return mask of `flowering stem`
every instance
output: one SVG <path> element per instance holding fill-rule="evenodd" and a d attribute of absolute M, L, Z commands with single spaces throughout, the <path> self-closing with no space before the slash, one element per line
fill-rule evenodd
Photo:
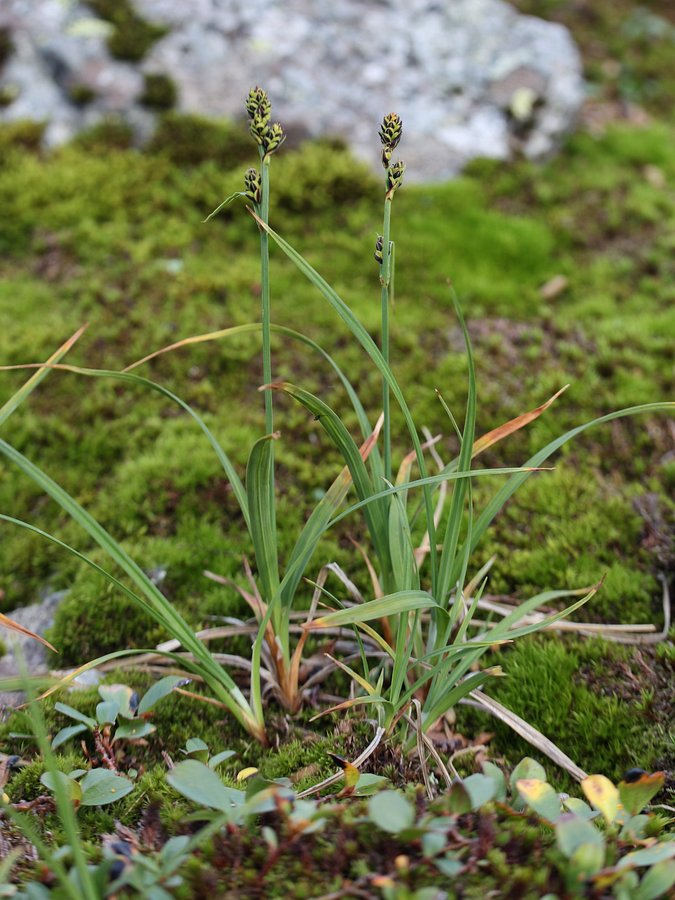
<path fill-rule="evenodd" d="M 390 224 L 392 199 L 387 194 L 384 204 L 382 261 L 380 273 L 381 291 L 381 307 L 382 355 L 388 366 L 389 362 L 389 315 L 391 268 Z M 383 379 L 383 412 L 384 470 L 385 478 L 390 482 L 392 477 L 391 446 L 390 402 L 388 382 Z"/>
<path fill-rule="evenodd" d="M 260 227 L 261 280 L 263 383 L 268 386 L 272 381 L 271 348 L 271 309 L 269 267 L 269 239 L 267 231 Z M 261 146 L 260 150 L 261 162 L 261 184 L 260 217 L 265 224 L 269 225 L 270 171 L 270 159 Z M 273 440 L 270 447 L 269 478 L 267 483 L 270 529 L 269 540 L 273 546 L 277 547 L 276 524 L 274 450 Z M 273 402 L 272 390 L 264 390 L 265 432 L 270 436 L 274 430 Z M 278 612 L 271 596 L 267 600 L 274 612 L 274 625 L 278 626 Z"/>
<path fill-rule="evenodd" d="M 269 276 L 269 241 L 268 234 L 264 229 L 260 229 L 261 277 L 262 327 L 263 359 L 263 383 L 267 385 L 272 382 L 271 356 L 271 310 Z M 263 149 L 261 147 L 261 197 L 260 212 L 261 218 L 265 224 L 269 224 L 269 158 L 265 157 Z M 265 415 L 265 432 L 270 435 L 274 430 L 273 403 L 272 392 L 267 389 L 264 393 Z"/>

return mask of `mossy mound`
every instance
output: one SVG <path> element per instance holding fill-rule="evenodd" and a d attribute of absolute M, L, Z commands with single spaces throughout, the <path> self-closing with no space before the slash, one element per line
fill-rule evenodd
<path fill-rule="evenodd" d="M 96 15 L 108 22 L 113 26 L 107 41 L 109 51 L 113 57 L 122 60 L 136 62 L 142 60 L 154 43 L 167 33 L 167 28 L 152 23 L 140 16 L 130 0 L 86 0 L 86 3 Z"/>

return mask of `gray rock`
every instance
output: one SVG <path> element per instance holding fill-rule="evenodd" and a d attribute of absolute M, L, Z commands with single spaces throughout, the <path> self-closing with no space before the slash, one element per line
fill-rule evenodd
<path fill-rule="evenodd" d="M 23 659 L 23 664 L 27 673 L 31 675 L 43 674 L 48 671 L 47 660 L 49 652 L 40 642 L 15 632 L 2 630 L 2 638 L 9 651 L 0 660 L 0 678 L 11 678 L 21 674 L 17 649 Z M 57 608 L 68 592 L 58 591 L 46 595 L 40 603 L 15 609 L 7 614 L 12 620 L 33 632 L 41 636 L 52 626 Z M 0 711 L 7 706 L 13 706 L 21 701 L 22 695 L 18 692 L 4 693 L 0 691 Z"/>
<path fill-rule="evenodd" d="M 300 133 L 342 135 L 359 155 L 378 166 L 377 126 L 382 116 L 394 108 L 403 118 L 406 130 L 402 148 L 410 177 L 421 179 L 450 177 L 475 156 L 506 158 L 518 151 L 535 158 L 550 154 L 573 126 L 584 95 L 579 54 L 565 27 L 519 14 L 503 0 L 344 0 L 320 5 L 316 0 L 185 0 L 134 0 L 141 16 L 171 28 L 138 66 L 110 59 L 105 43 L 105 26 L 84 6 L 65 0 L 3 0 L 0 22 L 12 28 L 17 50 L 0 75 L 0 84 L 18 91 L 17 99 L 0 113 L 5 118 L 35 117 L 49 119 L 48 141 L 54 144 L 110 113 L 121 113 L 143 132 L 148 114 L 139 107 L 143 72 L 164 72 L 178 84 L 181 110 L 215 116 L 240 116 L 245 92 L 255 83 L 265 86 L 273 100 L 275 116 Z M 88 85 L 98 96 L 86 109 L 77 108 L 68 97 L 73 85 Z"/>

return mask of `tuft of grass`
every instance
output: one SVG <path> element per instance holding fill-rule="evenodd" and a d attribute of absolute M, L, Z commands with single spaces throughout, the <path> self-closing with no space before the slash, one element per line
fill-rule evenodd
<path fill-rule="evenodd" d="M 488 183 L 478 171 L 448 186 L 407 189 L 397 199 L 397 236 L 430 262 L 417 279 L 404 252 L 398 256 L 392 353 L 400 380 L 413 382 L 410 400 L 417 419 L 436 431 L 448 429 L 432 391 L 439 386 L 453 410 L 466 401 L 459 331 L 448 325 L 448 302 L 438 287 L 450 268 L 467 288 L 482 399 L 476 428 L 483 432 L 554 392 L 570 374 L 576 383 L 557 404 L 555 420 L 543 418 L 509 441 L 510 462 L 517 463 L 561 429 L 613 406 L 643 402 L 669 393 L 667 332 L 671 313 L 663 287 L 670 272 L 668 215 L 673 200 L 644 171 L 651 157 L 667 175 L 673 167 L 669 128 L 655 125 L 636 138 L 629 128 L 616 128 L 601 138 L 575 137 L 558 165 L 495 167 Z M 52 337 L 89 317 L 100 341 L 74 358 L 85 363 L 116 365 L 185 334 L 244 322 L 256 316 L 260 276 L 244 252 L 252 245 L 246 224 L 228 214 L 208 229 L 200 225 L 209 197 L 238 183 L 207 162 L 177 172 L 170 160 L 120 151 L 99 159 L 71 146 L 40 163 L 15 153 L 0 181 L 0 193 L 10 213 L 0 236 L 6 252 L 0 306 L 8 324 L 6 362 L 20 362 L 51 346 Z M 120 524 L 125 544 L 154 564 L 156 538 L 174 543 L 177 521 L 196 522 L 206 509 L 208 548 L 223 534 L 217 563 L 224 574 L 233 574 L 240 549 L 238 520 L 212 469 L 199 463 L 193 479 L 171 464 L 183 454 L 201 458 L 189 426 L 159 401 L 134 398 L 96 383 L 77 409 L 77 383 L 67 375 L 13 419 L 13 441 L 23 450 L 39 447 L 41 458 L 113 528 Z M 648 426 L 618 425 L 609 433 L 589 433 L 565 459 L 586 483 L 599 483 L 599 491 L 577 496 L 574 526 L 546 537 L 550 557 L 526 546 L 529 522 L 516 497 L 505 512 L 516 531 L 500 530 L 511 552 L 496 564 L 495 576 L 508 591 L 518 584 L 521 566 L 533 584 L 575 579 L 570 550 L 585 574 L 609 568 L 607 601 L 587 610 L 591 616 L 633 620 L 659 608 L 654 555 L 635 547 L 646 531 L 629 504 L 645 490 L 665 498 L 668 482 L 667 429 L 655 421 Z M 308 145 L 279 159 L 271 216 L 296 241 L 312 233 L 311 260 L 327 274 L 377 337 L 380 318 L 369 296 L 376 187 L 344 152 Z M 255 386 L 263 381 L 253 340 L 242 338 L 225 355 L 204 344 L 156 361 L 156 373 L 169 386 L 187 385 L 186 400 L 197 405 L 237 464 L 260 423 L 254 406 Z M 281 494 L 279 533 L 289 535 L 287 524 L 328 484 L 339 458 L 300 410 L 279 399 L 285 434 L 277 449 Z M 339 363 L 357 379 L 367 408 L 377 410 L 380 388 L 309 286 L 297 281 L 282 258 L 275 261 L 280 318 L 334 344 Z M 55 588 L 71 584 L 76 567 L 26 534 L 8 534 L 0 553 L 13 561 L 3 582 L 7 610 L 51 581 Z M 346 402 L 340 385 L 273 336 L 278 376 L 296 378 L 342 411 Z M 45 524 L 70 543 L 77 543 L 76 531 L 23 480 L 0 475 L 0 495 L 30 513 L 37 503 Z M 601 219 L 596 231 L 575 229 L 576 219 L 590 224 L 595 203 L 623 210 L 635 243 L 616 248 L 616 222 Z M 218 606 L 218 593 L 210 588 L 204 605 L 201 584 L 173 597 L 194 626 Z M 559 496 L 539 477 L 527 485 L 525 499 L 544 511 L 553 529 L 564 510 Z M 322 544 L 323 557 L 349 562 L 348 526 Z M 610 504 L 626 527 L 601 528 L 589 507 L 595 496 Z M 225 239 L 243 255 L 226 273 L 213 271 L 210 260 Z M 220 384 L 225 384 L 240 424 L 230 440 L 219 402 Z M 76 618 L 90 647 L 96 640 L 88 587 Z M 570 286 L 552 302 L 541 298 L 540 285 L 558 272 L 566 275 Z M 349 198 L 339 213 L 339 235 L 322 197 Z M 414 203 L 427 212 L 407 234 L 404 225 Z M 234 595 L 219 594 L 228 609 L 244 610 Z M 454 228 L 449 256 L 437 239 Z M 298 440 L 309 449 L 300 460 L 289 449 Z M 107 489 L 120 498 L 113 512 L 104 500 Z M 73 663 L 83 661 L 76 640 L 71 645 Z M 153 465 L 165 466 L 168 478 L 153 477 Z M 401 421 L 392 410 L 392 434 L 400 434 Z M 195 570 L 186 569 L 176 580 L 185 584 Z M 595 528 L 592 547 L 583 543 Z"/>

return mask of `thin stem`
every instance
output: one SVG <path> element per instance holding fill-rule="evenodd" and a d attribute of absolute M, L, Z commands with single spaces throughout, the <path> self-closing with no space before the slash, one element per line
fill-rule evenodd
<path fill-rule="evenodd" d="M 272 383 L 271 342 L 271 308 L 269 266 L 269 236 L 266 229 L 260 227 L 261 280 L 263 379 L 265 385 Z M 261 192 L 260 217 L 265 224 L 269 226 L 270 186 L 270 159 L 260 146 L 261 166 Z M 274 450 L 272 441 L 270 464 L 270 476 L 267 488 L 269 492 L 269 507 L 271 519 L 271 532 L 269 539 L 276 545 Z M 288 634 L 283 631 L 274 598 L 268 598 L 276 633 L 281 635 L 285 658 L 289 658 Z M 274 432 L 273 394 L 271 390 L 264 391 L 265 431 L 268 435 Z M 258 716 L 262 722 L 261 709 Z"/>
<path fill-rule="evenodd" d="M 380 272 L 381 292 L 381 307 L 382 355 L 385 361 L 389 366 L 389 306 L 390 302 L 389 289 L 391 278 L 391 264 L 390 227 L 392 198 L 387 196 L 384 203 L 382 263 Z M 387 480 L 391 481 L 392 474 L 391 451 L 390 398 L 388 382 L 383 378 L 383 412 L 384 418 L 383 431 L 384 453 L 384 475 Z"/>
<path fill-rule="evenodd" d="M 272 380 L 271 353 L 271 310 L 269 276 L 269 238 L 266 229 L 260 229 L 261 277 L 262 329 L 263 357 L 263 378 L 264 384 L 270 384 Z M 260 211 L 261 219 L 269 225 L 269 159 L 265 157 L 261 147 L 261 198 Z M 273 433 L 274 429 L 272 392 L 268 390 L 264 392 L 265 416 L 265 430 L 267 434 Z"/>

